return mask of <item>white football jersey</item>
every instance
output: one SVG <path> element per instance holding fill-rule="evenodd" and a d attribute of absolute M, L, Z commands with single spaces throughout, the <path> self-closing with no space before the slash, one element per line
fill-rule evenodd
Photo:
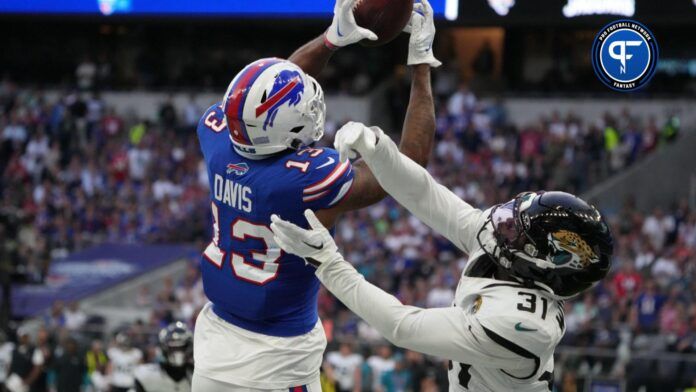
<path fill-rule="evenodd" d="M 191 382 L 190 377 L 185 377 L 179 381 L 175 381 L 161 368 L 159 364 L 145 364 L 137 367 L 134 374 L 136 385 L 136 391 L 151 392 L 191 392 Z"/>
<path fill-rule="evenodd" d="M 363 364 L 363 358 L 361 355 L 353 353 L 347 356 L 342 355 L 340 352 L 330 352 L 327 356 L 327 361 L 333 369 L 335 380 L 342 390 L 352 390 L 354 387 L 356 370 Z"/>
<path fill-rule="evenodd" d="M 527 391 L 544 391 L 552 389 L 554 362 L 553 353 L 565 330 L 563 310 L 563 303 L 555 299 L 549 291 L 543 288 L 531 289 L 516 283 L 482 278 L 463 277 L 459 284 L 454 306 L 462 309 L 472 317 L 472 323 L 466 328 L 476 340 L 490 346 L 487 351 L 492 354 L 499 352 L 511 352 L 519 357 L 520 364 L 513 369 L 491 367 L 474 360 L 463 362 L 452 361 L 450 365 L 449 378 L 451 391 L 499 391 L 504 390 Z"/>
<path fill-rule="evenodd" d="M 134 384 L 134 376 L 133 376 L 136 366 L 142 361 L 142 352 L 135 348 L 124 350 L 118 347 L 113 347 L 108 350 L 107 353 L 111 366 L 110 383 L 114 386 L 124 388 L 131 388 Z"/>

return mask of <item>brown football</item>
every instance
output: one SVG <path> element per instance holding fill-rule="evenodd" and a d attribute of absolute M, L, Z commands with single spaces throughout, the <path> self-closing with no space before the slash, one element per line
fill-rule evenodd
<path fill-rule="evenodd" d="M 374 32 L 378 37 L 377 41 L 362 40 L 360 43 L 366 46 L 378 46 L 383 45 L 391 41 L 399 35 L 410 19 L 413 7 L 413 0 L 358 0 L 354 9 L 354 13 L 357 24 Z"/>

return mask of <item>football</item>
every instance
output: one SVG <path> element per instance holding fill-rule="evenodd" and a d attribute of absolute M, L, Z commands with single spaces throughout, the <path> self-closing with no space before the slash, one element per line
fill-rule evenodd
<path fill-rule="evenodd" d="M 374 32 L 379 38 L 375 41 L 364 40 L 360 43 L 366 46 L 381 46 L 391 41 L 400 34 L 410 19 L 413 7 L 413 0 L 359 0 L 355 6 L 354 13 L 357 24 Z"/>

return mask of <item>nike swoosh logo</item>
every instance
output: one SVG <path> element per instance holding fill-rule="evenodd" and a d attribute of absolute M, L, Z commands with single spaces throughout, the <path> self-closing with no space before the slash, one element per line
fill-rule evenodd
<path fill-rule="evenodd" d="M 324 167 L 328 166 L 334 163 L 335 163 L 335 159 L 333 157 L 329 157 L 327 162 L 326 162 L 315 169 L 320 169 Z"/>
<path fill-rule="evenodd" d="M 521 322 L 517 322 L 519 323 L 515 324 L 515 330 L 520 331 L 530 332 L 533 331 L 537 331 L 537 329 L 534 329 L 523 327 Z"/>
<path fill-rule="evenodd" d="M 337 33 L 339 37 L 343 37 L 343 35 L 340 30 L 340 22 L 338 19 L 336 24 L 337 26 Z"/>
<path fill-rule="evenodd" d="M 302 241 L 304 244 L 314 249 L 319 250 L 323 249 L 323 242 L 321 245 L 317 246 L 311 244 L 306 242 L 307 241 Z"/>

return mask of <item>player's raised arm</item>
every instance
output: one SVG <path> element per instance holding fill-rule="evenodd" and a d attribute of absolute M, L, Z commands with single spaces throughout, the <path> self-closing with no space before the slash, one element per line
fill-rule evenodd
<path fill-rule="evenodd" d="M 399 148 L 406 155 L 422 166 L 427 165 L 432 147 L 435 124 L 435 119 L 432 93 L 430 68 L 442 64 L 433 56 L 432 45 L 435 34 L 435 28 L 433 18 L 433 11 L 427 0 L 414 4 L 414 9 L 411 20 L 405 30 L 411 34 L 409 42 L 408 64 L 412 70 L 412 78 L 410 98 L 405 119 Z M 354 180 L 351 193 L 337 206 L 317 213 L 320 220 L 328 226 L 332 226 L 336 218 L 340 213 L 369 206 L 383 199 L 387 194 L 364 162 L 359 161 L 353 165 L 354 171 Z"/>
<path fill-rule="evenodd" d="M 325 33 L 309 42 L 298 49 L 292 54 L 288 60 L 298 65 L 303 71 L 312 76 L 316 77 L 324 68 L 334 52 L 340 48 L 357 42 L 363 39 L 376 40 L 377 36 L 372 32 L 357 25 L 353 12 L 354 6 L 357 0 L 336 0 L 332 23 Z M 339 25 L 341 29 L 339 34 Z"/>
<path fill-rule="evenodd" d="M 426 224 L 449 239 L 455 245 L 468 254 L 474 245 L 476 234 L 481 225 L 482 212 L 462 200 L 432 177 L 427 170 L 399 151 L 393 141 L 377 127 L 368 128 L 364 124 L 351 122 L 345 125 L 337 134 L 335 144 L 342 160 L 355 152 L 359 152 L 381 186 L 395 199 Z"/>
<path fill-rule="evenodd" d="M 398 346 L 428 354 L 480 366 L 507 369 L 516 369 L 529 365 L 515 353 L 490 343 L 476 318 L 457 307 L 426 309 L 403 305 L 393 296 L 366 281 L 337 251 L 337 247 L 328 231 L 323 227 L 311 210 L 304 213 L 312 229 L 306 230 L 273 215 L 271 227 L 274 233 L 274 239 L 285 251 L 304 257 L 306 261 L 317 267 L 316 275 L 329 290 L 350 309 L 374 327 L 388 340 Z"/>

